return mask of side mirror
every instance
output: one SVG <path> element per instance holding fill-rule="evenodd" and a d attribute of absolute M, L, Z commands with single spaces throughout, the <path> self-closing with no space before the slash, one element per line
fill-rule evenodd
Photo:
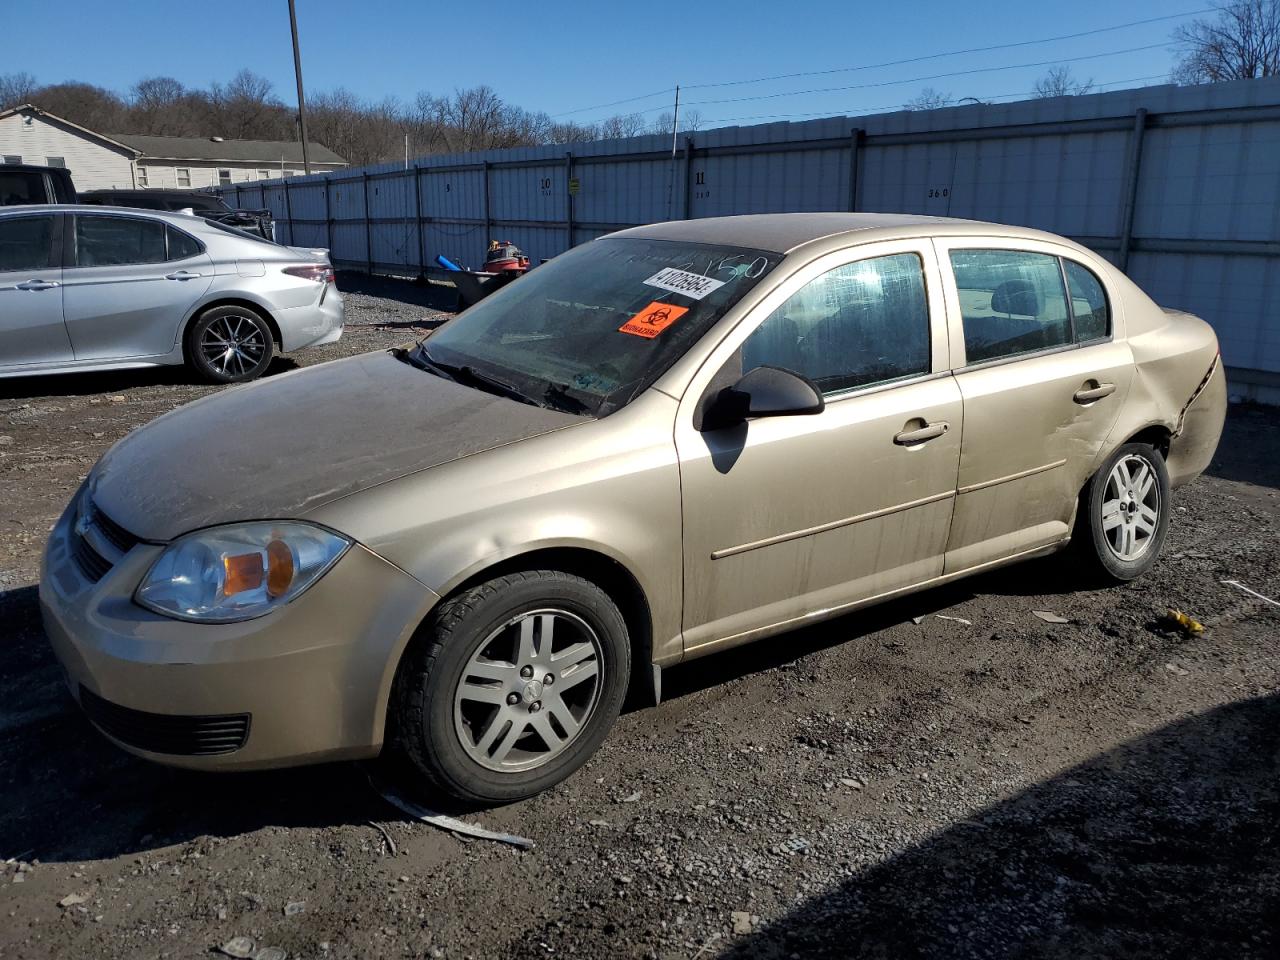
<path fill-rule="evenodd" d="M 723 389 L 709 401 L 703 413 L 701 430 L 708 431 L 734 426 L 748 419 L 783 416 L 820 414 L 826 406 L 819 389 L 808 379 L 792 371 L 770 366 L 761 366 L 753 369 L 738 380 L 733 386 Z"/>

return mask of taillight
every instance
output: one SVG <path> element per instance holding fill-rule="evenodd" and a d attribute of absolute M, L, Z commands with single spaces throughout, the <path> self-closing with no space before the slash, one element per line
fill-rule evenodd
<path fill-rule="evenodd" d="M 311 264 L 283 268 L 283 273 L 321 283 L 335 283 L 335 274 L 331 265 L 325 264 Z"/>

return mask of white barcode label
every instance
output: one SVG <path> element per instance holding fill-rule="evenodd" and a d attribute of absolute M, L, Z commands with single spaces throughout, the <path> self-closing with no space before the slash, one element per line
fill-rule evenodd
<path fill-rule="evenodd" d="M 699 300 L 723 286 L 725 282 L 674 268 L 665 268 L 643 282 L 646 284 Z"/>

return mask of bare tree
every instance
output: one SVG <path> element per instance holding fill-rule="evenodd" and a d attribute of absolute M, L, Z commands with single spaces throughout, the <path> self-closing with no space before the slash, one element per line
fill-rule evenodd
<path fill-rule="evenodd" d="M 134 84 L 129 97 L 129 113 L 126 121 L 132 133 L 177 136 L 197 134 L 201 132 L 199 128 L 208 116 L 208 99 L 201 93 L 187 91 L 181 82 L 172 77 L 158 76 L 143 79 Z"/>
<path fill-rule="evenodd" d="M 222 129 L 209 130 L 209 135 L 219 135 L 236 139 L 263 139 L 272 140 L 293 139 L 294 116 L 274 94 L 271 82 L 247 69 L 241 69 L 225 86 L 217 83 L 211 85 L 210 100 Z"/>
<path fill-rule="evenodd" d="M 75 81 L 41 87 L 31 92 L 32 102 L 43 110 L 82 126 L 98 131 L 111 132 L 119 131 L 121 123 L 127 115 L 127 106 L 123 99 L 112 91 L 86 83 Z"/>
<path fill-rule="evenodd" d="M 620 139 L 642 135 L 648 132 L 648 126 L 642 114 L 638 113 L 611 116 L 598 125 L 598 136 L 602 139 Z"/>
<path fill-rule="evenodd" d="M 35 77 L 25 72 L 0 75 L 0 110 L 29 102 L 38 85 Z"/>
<path fill-rule="evenodd" d="M 1034 96 L 1038 98 L 1048 98 L 1064 96 L 1083 95 L 1092 91 L 1094 87 L 1094 79 L 1077 80 L 1073 77 L 1070 67 L 1066 65 L 1052 67 L 1045 76 L 1036 81 L 1034 88 Z"/>
<path fill-rule="evenodd" d="M 922 89 L 919 95 L 905 104 L 907 110 L 928 110 L 950 106 L 953 102 L 952 94 L 939 91 L 932 87 L 927 87 Z"/>
<path fill-rule="evenodd" d="M 1198 19 L 1175 29 L 1173 39 L 1182 56 L 1173 72 L 1173 78 L 1180 83 L 1199 83 L 1280 75 L 1280 0 L 1234 0 L 1218 7 L 1216 17 Z"/>

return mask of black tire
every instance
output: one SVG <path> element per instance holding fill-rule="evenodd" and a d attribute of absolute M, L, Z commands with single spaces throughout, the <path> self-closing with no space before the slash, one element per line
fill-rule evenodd
<path fill-rule="evenodd" d="M 1167 534 L 1171 508 L 1171 489 L 1165 461 L 1160 452 L 1149 445 L 1140 443 L 1128 443 L 1116 450 L 1093 476 L 1083 492 L 1075 535 L 1077 554 L 1091 572 L 1113 582 L 1127 582 L 1145 574 L 1157 560 Z M 1145 538 L 1139 554 L 1126 559 L 1114 544 L 1118 535 L 1104 528 L 1103 508 L 1110 494 L 1113 500 L 1119 489 L 1110 483 L 1112 475 L 1122 460 L 1131 465 L 1139 461 L 1147 465 L 1153 475 L 1156 498 L 1154 530 Z M 1139 512 L 1143 504 L 1130 500 Z"/>
<path fill-rule="evenodd" d="M 393 704 L 396 739 L 405 754 L 430 787 L 468 804 L 506 803 L 530 797 L 566 779 L 596 751 L 619 714 L 628 686 L 630 667 L 630 640 L 624 619 L 614 601 L 596 585 L 580 577 L 555 570 L 534 570 L 500 576 L 443 601 L 408 652 L 398 674 Z M 589 626 L 598 640 L 598 677 L 593 704 L 577 733 L 556 754 L 532 769 L 508 772 L 487 768 L 469 754 L 455 719 L 455 695 L 475 654 L 490 643 L 494 634 L 523 614 L 551 608 L 567 612 Z"/>
<path fill-rule="evenodd" d="M 246 382 L 257 378 L 267 369 L 274 355 L 274 340 L 270 326 L 262 316 L 248 308 L 236 305 L 223 305 L 204 310 L 189 326 L 186 341 L 186 354 L 189 364 L 198 376 L 208 382 L 222 384 Z M 243 348 L 239 353 L 223 360 L 210 353 L 213 340 L 227 342 L 229 337 Z"/>

